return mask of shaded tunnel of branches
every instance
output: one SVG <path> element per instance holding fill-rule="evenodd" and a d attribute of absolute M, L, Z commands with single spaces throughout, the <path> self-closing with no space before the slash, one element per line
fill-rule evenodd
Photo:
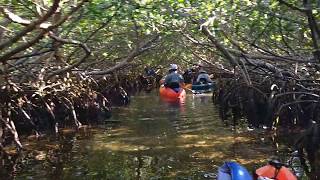
<path fill-rule="evenodd" d="M 85 63 L 92 55 L 92 51 L 85 42 L 95 37 L 97 33 L 107 27 L 115 15 L 111 16 L 104 22 L 82 42 L 72 39 L 65 38 L 61 33 L 67 29 L 59 29 L 65 22 L 73 19 L 76 13 L 82 9 L 87 0 L 68 2 L 73 4 L 62 11 L 62 5 L 60 0 L 53 0 L 50 6 L 46 7 L 42 4 L 36 4 L 38 16 L 32 20 L 19 16 L 9 7 L 0 7 L 0 12 L 6 18 L 1 21 L 0 62 L 1 62 L 0 75 L 0 150 L 14 143 L 19 151 L 23 148 L 18 135 L 39 135 L 50 132 L 58 133 L 60 128 L 71 127 L 78 129 L 86 125 L 90 125 L 105 121 L 111 114 L 111 107 L 125 105 L 130 102 L 130 96 L 142 90 L 148 92 L 154 87 L 158 85 L 161 75 L 146 76 L 142 73 L 135 73 L 128 71 L 118 72 L 121 68 L 130 66 L 132 61 L 138 56 L 152 48 L 160 35 L 155 34 L 138 39 L 135 45 L 123 56 L 115 58 L 112 63 L 103 68 L 97 69 L 91 68 L 100 61 Z M 20 29 L 11 34 L 6 27 L 19 25 Z M 114 7 L 119 8 L 121 4 L 114 3 L 105 7 L 105 11 Z M 69 54 L 64 53 L 69 49 Z M 26 8 L 23 2 L 22 7 Z"/>
<path fill-rule="evenodd" d="M 314 8 L 313 1 L 305 0 L 297 5 L 292 1 L 277 0 L 273 7 L 264 5 L 264 1 L 257 3 L 253 10 L 241 5 L 242 1 L 216 4 L 214 12 L 205 24 L 200 14 L 192 14 L 200 11 L 201 2 L 185 9 L 175 4 L 170 7 L 167 1 L 146 8 L 134 1 L 111 1 L 107 3 L 102 2 L 96 8 L 109 16 L 102 16 L 98 13 L 93 16 L 101 21 L 91 21 L 89 14 L 87 24 L 80 26 L 80 29 L 90 28 L 90 22 L 96 22 L 93 28 L 84 33 L 86 37 L 77 38 L 79 30 L 72 32 L 92 6 L 87 0 L 69 1 L 65 4 L 60 0 L 52 0 L 50 4 L 30 3 L 35 10 L 28 14 L 31 8 L 22 1 L 18 3 L 25 12 L 16 8 L 1 6 L 0 41 L 0 150 L 14 143 L 18 150 L 23 148 L 19 138 L 20 134 L 33 134 L 38 136 L 46 132 L 58 133 L 60 128 L 67 127 L 79 128 L 100 122 L 111 116 L 111 107 L 129 104 L 131 95 L 143 90 L 149 92 L 153 88 L 159 86 L 160 75 L 149 76 L 139 73 L 144 62 L 139 58 L 142 54 L 149 54 L 145 58 L 158 66 L 174 63 L 189 65 L 199 60 L 206 64 L 214 75 L 217 87 L 213 93 L 213 100 L 218 106 L 221 119 L 228 124 L 237 125 L 243 120 L 252 128 L 278 129 L 283 128 L 287 129 L 298 128 L 304 130 L 295 146 L 303 160 L 306 156 L 310 163 L 304 162 L 308 176 L 314 179 L 320 178 L 320 154 L 319 150 L 320 138 L 320 68 L 319 64 L 320 56 L 319 47 L 320 33 Z M 148 8 L 168 17 L 163 19 L 157 16 L 151 17 L 150 12 L 143 14 Z M 255 14 L 258 20 L 249 28 L 251 22 L 244 21 Z M 239 8 L 233 12 L 231 6 L 238 4 Z M 219 25 L 219 19 L 224 19 L 227 23 Z M 207 9 L 202 15 L 207 18 Z M 226 11 L 219 11 L 223 5 Z M 259 20 L 264 17 L 271 17 L 266 20 Z M 3 157 L 8 155 L 1 151 Z M 265 22 L 256 27 L 261 21 Z M 215 26 L 214 33 L 211 26 Z M 116 40 L 109 40 L 117 36 Z M 18 157 L 11 160 L 18 161 Z M 162 5 L 162 9 L 156 9 Z M 120 24 L 125 20 L 125 24 Z"/>

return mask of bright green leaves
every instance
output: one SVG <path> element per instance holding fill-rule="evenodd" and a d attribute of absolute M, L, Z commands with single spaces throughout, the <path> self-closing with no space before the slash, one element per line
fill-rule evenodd
<path fill-rule="evenodd" d="M 189 59 L 193 57 L 190 51 L 191 48 L 199 48 L 183 37 L 183 33 L 191 36 L 202 41 L 207 41 L 199 30 L 199 25 L 212 17 L 210 29 L 217 39 L 230 48 L 234 48 L 230 40 L 225 37 L 221 31 L 226 32 L 230 37 L 239 42 L 240 46 L 248 51 L 253 50 L 251 43 L 266 49 L 271 49 L 277 52 L 283 52 L 279 49 L 286 49 L 288 45 L 302 49 L 306 47 L 310 49 L 311 39 L 310 32 L 306 18 L 296 11 L 291 10 L 276 0 L 162 0 L 91 0 L 61 27 L 62 35 L 68 34 L 71 39 L 85 40 L 93 33 L 95 33 L 87 43 L 93 51 L 95 58 L 108 59 L 114 59 L 125 55 L 140 42 L 157 33 L 161 33 L 161 45 L 154 50 L 155 54 L 149 55 L 145 59 L 141 57 L 141 61 L 162 63 L 171 58 Z M 300 0 L 287 0 L 287 2 L 299 8 L 304 8 Z M 317 21 L 320 21 L 320 15 L 317 8 L 313 12 Z M 71 27 L 71 33 L 66 33 L 63 29 L 66 27 Z M 21 13 L 34 16 L 31 12 L 25 11 L 20 12 Z M 15 7 L 18 1 L 11 0 L 5 0 L 13 3 Z M 62 11 L 66 12 L 71 8 L 64 4 L 65 9 Z M 31 3 L 31 1 L 23 1 L 26 3 Z"/>
<path fill-rule="evenodd" d="M 280 42 L 282 39 L 281 35 L 272 35 L 269 37 L 273 40 Z"/>
<path fill-rule="evenodd" d="M 277 9 L 278 5 L 279 7 L 279 2 L 277 1 L 272 1 L 270 5 L 270 9 Z"/>

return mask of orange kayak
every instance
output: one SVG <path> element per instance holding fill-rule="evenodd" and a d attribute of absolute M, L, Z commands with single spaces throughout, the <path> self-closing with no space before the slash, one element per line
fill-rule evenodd
<path fill-rule="evenodd" d="M 283 166 L 279 169 L 275 169 L 277 168 L 271 165 L 267 165 L 265 166 L 260 168 L 255 171 L 257 172 L 255 172 L 257 176 L 272 178 L 279 180 L 297 180 L 297 177 L 287 168 Z"/>
<path fill-rule="evenodd" d="M 159 90 L 160 92 L 160 96 L 166 100 L 171 101 L 184 100 L 186 97 L 186 93 L 184 89 L 182 88 L 180 88 L 178 92 L 177 92 L 170 88 L 167 88 L 163 86 L 161 86 Z"/>

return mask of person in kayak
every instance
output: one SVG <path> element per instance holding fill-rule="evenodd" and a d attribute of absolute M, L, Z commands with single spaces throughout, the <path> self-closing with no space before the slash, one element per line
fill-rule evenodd
<path fill-rule="evenodd" d="M 184 79 L 184 83 L 188 84 L 192 84 L 192 77 L 193 79 L 192 74 L 192 70 L 191 69 L 187 69 L 183 72 L 185 73 L 182 75 Z"/>
<path fill-rule="evenodd" d="M 175 64 L 170 64 L 169 73 L 165 76 L 164 81 L 164 86 L 172 89 L 176 91 L 179 91 L 179 88 L 183 86 L 184 82 L 184 78 L 179 74 L 177 70 L 178 70 L 178 66 Z"/>
<path fill-rule="evenodd" d="M 211 81 L 210 77 L 205 70 L 201 69 L 199 71 L 199 75 L 197 77 L 195 84 L 203 84 L 212 83 L 212 79 Z"/>

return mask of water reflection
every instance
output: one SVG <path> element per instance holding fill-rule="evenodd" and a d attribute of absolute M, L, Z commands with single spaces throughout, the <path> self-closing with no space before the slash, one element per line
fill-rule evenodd
<path fill-rule="evenodd" d="M 15 174 L 18 179 L 166 179 L 215 179 L 218 166 L 227 160 L 235 160 L 252 170 L 266 163 L 268 157 L 280 154 L 283 159 L 288 158 L 287 136 L 274 138 L 272 134 L 267 134 L 263 132 L 250 132 L 240 129 L 233 131 L 229 127 L 225 127 L 219 119 L 216 110 L 212 105 L 210 96 L 188 96 L 184 104 L 165 103 L 156 96 L 147 95 L 134 97 L 129 107 L 115 109 L 114 116 L 102 129 L 94 129 L 76 134 L 72 133 L 57 137 L 50 137 L 37 141 L 25 142 L 25 147 L 28 149 L 19 161 L 15 162 Z M 1 172 L 0 177 L 7 177 L 11 172 Z"/>

